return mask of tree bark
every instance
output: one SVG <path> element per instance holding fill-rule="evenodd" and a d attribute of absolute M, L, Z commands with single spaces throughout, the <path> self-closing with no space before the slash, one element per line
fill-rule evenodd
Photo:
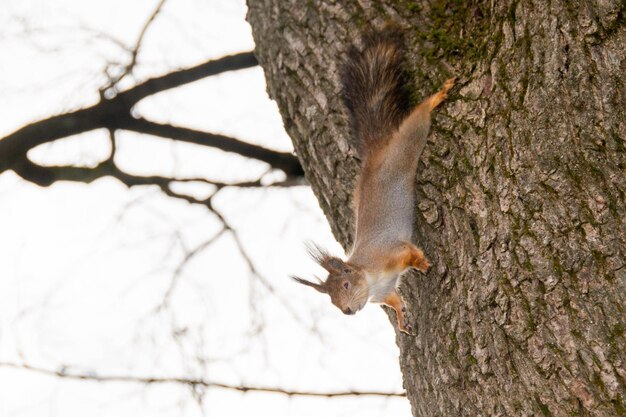
<path fill-rule="evenodd" d="M 397 333 L 404 383 L 415 416 L 626 416 L 626 59 L 625 2 L 615 0 L 534 2 L 529 0 L 479 1 L 385 1 L 249 0 L 249 18 L 257 45 L 256 55 L 266 74 L 269 94 L 276 100 L 303 167 L 338 240 L 347 248 L 353 233 L 350 197 L 359 163 L 342 112 L 337 71 L 346 47 L 368 27 L 380 27 L 391 18 L 407 29 L 409 71 L 415 87 L 415 101 L 434 92 L 449 76 L 458 76 L 457 88 L 436 112 L 429 142 L 416 175 L 415 242 L 422 246 L 434 266 L 427 275 L 407 274 L 401 289 L 407 300 L 415 337 Z"/>

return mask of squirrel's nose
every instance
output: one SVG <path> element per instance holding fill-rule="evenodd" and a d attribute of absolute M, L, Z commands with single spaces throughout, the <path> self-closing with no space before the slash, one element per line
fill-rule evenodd
<path fill-rule="evenodd" d="M 352 309 L 348 308 L 347 308 L 343 310 L 344 314 L 351 315 L 355 314 L 355 313 Z"/>

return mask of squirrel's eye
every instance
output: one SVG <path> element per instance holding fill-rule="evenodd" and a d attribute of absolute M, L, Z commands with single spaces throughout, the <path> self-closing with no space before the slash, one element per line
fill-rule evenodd
<path fill-rule="evenodd" d="M 347 274 L 347 273 L 351 273 L 353 271 L 349 268 L 345 268 L 344 267 L 343 272 Z"/>
<path fill-rule="evenodd" d="M 346 290 L 347 289 L 350 287 L 350 283 L 346 281 L 347 282 L 344 282 L 343 286 Z"/>

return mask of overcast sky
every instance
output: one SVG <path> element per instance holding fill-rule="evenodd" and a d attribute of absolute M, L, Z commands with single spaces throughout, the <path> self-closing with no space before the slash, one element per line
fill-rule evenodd
<path fill-rule="evenodd" d="M 169 303 L 163 307 L 162 301 L 185 254 L 218 233 L 220 225 L 206 209 L 168 198 L 152 187 L 128 189 L 109 177 L 89 185 L 61 183 L 45 189 L 25 182 L 10 171 L 0 175 L 0 361 L 93 375 L 174 376 L 200 378 L 219 382 L 312 391 L 363 390 L 398 392 L 403 389 L 393 328 L 382 310 L 372 304 L 355 316 L 344 316 L 322 295 L 293 283 L 287 276 L 323 274 L 305 254 L 303 242 L 310 239 L 342 254 L 309 187 L 265 190 L 223 190 L 215 203 L 235 227 L 254 264 L 274 292 L 252 274 L 227 233 L 183 267 Z M 4 0 L 0 12 L 0 138 L 29 122 L 97 102 L 106 63 L 129 59 L 117 43 L 133 45 L 157 2 L 151 1 Z M 195 396 L 187 386 L 70 381 L 26 371 L 0 367 L 0 416 L 182 416 L 212 415 L 299 416 L 410 416 L 406 399 L 355 398 L 335 399 L 290 398 L 272 394 L 242 394 L 216 389 Z M 143 100 L 135 112 L 150 119 L 228 135 L 286 152 L 292 150 L 275 104 L 268 99 L 260 67 L 221 75 Z M 146 34 L 135 75 L 139 80 L 254 47 L 243 1 L 169 0 Z M 119 134 L 116 162 L 125 170 L 138 174 L 197 176 L 230 181 L 256 178 L 268 169 L 263 164 L 213 150 L 124 132 Z M 37 148 L 30 157 L 43 164 L 95 164 L 109 154 L 107 133 L 94 131 Z M 184 190 L 196 196 L 207 195 L 208 190 L 197 184 Z"/>

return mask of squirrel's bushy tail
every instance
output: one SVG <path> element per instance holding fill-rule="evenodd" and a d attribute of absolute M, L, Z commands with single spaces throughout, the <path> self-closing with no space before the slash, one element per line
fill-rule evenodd
<path fill-rule="evenodd" d="M 407 79 L 404 68 L 404 37 L 400 28 L 390 25 L 382 30 L 364 34 L 362 50 L 354 46 L 349 48 L 341 73 L 342 97 L 353 133 L 357 140 L 358 151 L 361 157 L 365 157 L 379 145 L 383 144 L 399 126 L 410 110 L 409 103 L 409 94 L 406 83 Z"/>

